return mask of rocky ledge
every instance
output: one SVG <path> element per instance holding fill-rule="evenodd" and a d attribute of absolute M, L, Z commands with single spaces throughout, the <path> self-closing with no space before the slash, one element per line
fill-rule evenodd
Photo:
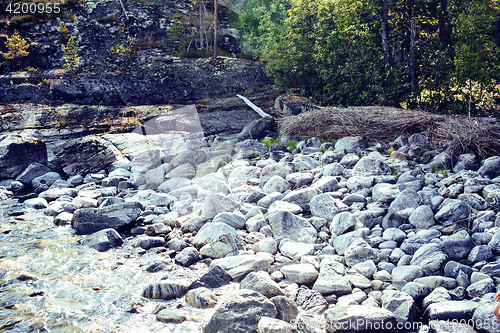
<path fill-rule="evenodd" d="M 366 142 L 362 137 L 345 137 L 335 142 L 323 142 L 318 138 L 281 138 L 275 144 L 270 137 L 264 143 L 253 139 L 206 142 L 202 136 L 181 131 L 152 135 L 136 133 L 86 137 L 62 142 L 49 149 L 39 138 L 5 134 L 0 137 L 0 199 L 7 215 L 22 215 L 29 206 L 53 217 L 55 225 L 70 225 L 80 234 L 88 234 L 81 244 L 102 251 L 122 246 L 122 235 L 133 235 L 136 254 L 157 251 L 168 255 L 147 270 L 155 273 L 170 265 L 190 266 L 200 261 L 208 265 L 208 273 L 189 283 L 161 280 L 137 292 L 152 300 L 185 297 L 188 304 L 200 308 L 216 307 L 203 332 L 356 332 L 360 331 L 461 332 L 498 332 L 498 323 L 492 312 L 496 304 L 494 297 L 500 282 L 500 214 L 500 157 L 496 156 L 479 161 L 470 153 L 454 157 L 443 151 L 423 163 L 417 162 L 424 153 L 432 149 L 422 135 L 398 138 L 392 145 L 400 150 L 390 151 L 383 144 Z M 191 319 L 186 312 L 159 304 L 154 312 L 158 321 L 177 323 Z M 240 284 L 240 290 L 218 298 L 213 290 L 232 281 Z"/>

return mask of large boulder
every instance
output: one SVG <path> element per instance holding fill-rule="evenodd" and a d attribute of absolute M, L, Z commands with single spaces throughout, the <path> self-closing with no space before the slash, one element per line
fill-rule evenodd
<path fill-rule="evenodd" d="M 367 260 L 377 260 L 378 258 L 377 254 L 371 246 L 362 238 L 358 238 L 347 248 L 344 254 L 345 258 L 346 266 L 347 264 L 350 268 L 356 264 L 361 263 Z"/>
<path fill-rule="evenodd" d="M 90 235 L 82 241 L 82 244 L 90 247 L 100 252 L 104 252 L 112 248 L 118 247 L 123 244 L 123 239 L 117 231 L 113 229 L 106 229 L 99 231 Z"/>
<path fill-rule="evenodd" d="M 425 276 L 438 271 L 443 267 L 448 259 L 447 255 L 441 250 L 440 246 L 434 243 L 429 243 L 423 245 L 415 252 L 411 261 L 410 265 L 420 266 Z"/>
<path fill-rule="evenodd" d="M 244 126 L 244 127 L 237 137 L 239 141 L 250 139 L 260 140 L 266 136 L 271 132 L 275 132 L 276 123 L 273 119 L 269 118 L 261 118 L 250 122 Z"/>
<path fill-rule="evenodd" d="M 83 208 L 75 211 L 72 222 L 72 227 L 80 234 L 84 234 L 93 233 L 108 228 L 117 229 L 128 225 L 135 220 L 140 214 L 143 206 L 137 202 L 124 202 L 114 204 L 101 208 Z"/>
<path fill-rule="evenodd" d="M 364 139 L 360 136 L 356 136 L 354 137 L 350 136 L 339 139 L 336 143 L 335 146 L 336 151 L 337 150 L 344 150 L 348 153 L 355 153 L 357 148 L 363 149 L 368 147 L 368 145 Z"/>
<path fill-rule="evenodd" d="M 356 164 L 353 169 L 352 174 L 354 176 L 370 176 L 387 175 L 391 175 L 391 170 L 389 166 L 385 162 L 370 156 L 365 156 L 360 159 Z"/>
<path fill-rule="evenodd" d="M 203 333 L 257 333 L 258 323 L 262 317 L 269 317 L 274 318 L 277 313 L 276 309 L 273 303 L 264 296 L 254 291 L 245 289 L 241 289 L 235 292 L 227 294 L 225 299 L 217 305 L 214 313 L 207 324 L 203 329 Z"/>
<path fill-rule="evenodd" d="M 388 332 L 393 332 L 397 325 L 397 318 L 390 310 L 375 307 L 359 305 L 341 305 L 327 310 L 324 314 L 327 330 L 328 333 L 341 332 L 356 332 L 360 331 L 367 332 L 377 331 Z"/>
<path fill-rule="evenodd" d="M 298 242 L 311 243 L 315 243 L 317 238 L 317 231 L 307 220 L 303 218 L 286 211 L 275 211 L 269 216 L 269 220 L 274 237 L 287 238 Z"/>
<path fill-rule="evenodd" d="M 80 174 L 95 173 L 110 166 L 113 162 L 117 161 L 112 145 L 105 141 L 96 137 L 85 137 L 83 138 L 70 140 L 60 147 L 58 152 L 55 155 L 53 162 L 61 168 L 67 175 L 72 176 Z"/>
<path fill-rule="evenodd" d="M 0 180 L 5 179 L 12 179 L 19 175 L 32 163 L 38 162 L 44 164 L 47 160 L 47 150 L 44 142 L 36 138 L 18 135 L 19 134 L 4 134 L 0 136 Z"/>
<path fill-rule="evenodd" d="M 315 283 L 314 282 L 313 290 L 315 290 L 322 294 L 332 294 L 341 295 L 348 294 L 352 292 L 352 288 L 350 280 L 345 276 L 346 270 L 344 266 L 332 256 L 327 256 L 322 259 L 320 266 L 320 272 L 318 277 Z"/>

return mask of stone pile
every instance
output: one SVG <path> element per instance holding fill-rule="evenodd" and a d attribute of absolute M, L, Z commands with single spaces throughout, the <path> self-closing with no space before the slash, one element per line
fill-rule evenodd
<path fill-rule="evenodd" d="M 0 164 L 8 170 L 8 179 L 1 182 L 0 199 L 11 202 L 7 214 L 17 215 L 28 207 L 44 210 L 59 225 L 70 225 L 80 234 L 89 234 L 81 243 L 100 251 L 121 246 L 123 234 L 132 234 L 137 255 L 151 250 L 167 252 L 178 265 L 189 266 L 201 260 L 209 265 L 209 271 L 192 283 L 164 280 L 143 289 L 143 296 L 152 299 L 170 299 L 185 297 L 188 304 L 200 308 L 217 307 L 203 332 L 317 332 L 394 331 L 398 330 L 444 332 L 498 332 L 500 326 L 493 314 L 496 293 L 500 282 L 500 213 L 500 157 L 494 156 L 481 161 L 468 153 L 456 157 L 429 145 L 424 135 L 397 138 L 389 152 L 382 144 L 370 145 L 360 137 L 345 137 L 333 143 L 314 138 L 299 142 L 291 153 L 287 145 L 289 137 L 269 146 L 252 139 L 233 143 L 225 141 L 168 155 L 160 150 L 136 151 L 129 161 L 110 143 L 92 136 L 72 143 L 72 159 L 64 149 L 46 163 L 46 154 L 37 153 L 41 160 L 28 159 L 22 169 L 9 166 L 9 153 L 15 149 L 34 152 L 31 142 L 42 150 L 46 148 L 37 141 L 10 137 L 0 140 Z M 190 319 L 182 310 L 165 307 L 163 303 L 154 311 L 159 321 L 178 323 Z M 213 290 L 232 281 L 240 284 L 240 289 L 219 299 Z M 153 272 L 163 270 L 161 262 L 147 269 Z"/>

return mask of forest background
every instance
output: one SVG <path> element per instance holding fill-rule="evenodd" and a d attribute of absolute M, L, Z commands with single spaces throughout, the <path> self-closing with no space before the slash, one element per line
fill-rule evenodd
<path fill-rule="evenodd" d="M 381 105 L 423 109 L 435 113 L 481 115 L 492 114 L 500 103 L 500 0 L 314 0 L 240 0 L 230 8 L 229 24 L 239 30 L 241 41 L 245 49 L 255 52 L 266 65 L 267 72 L 280 88 L 296 88 L 304 95 L 322 104 L 335 105 Z"/>

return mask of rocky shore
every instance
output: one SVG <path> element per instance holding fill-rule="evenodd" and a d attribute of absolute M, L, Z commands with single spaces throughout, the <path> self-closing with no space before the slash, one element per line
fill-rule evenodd
<path fill-rule="evenodd" d="M 184 298 L 189 306 L 206 309 L 215 308 L 202 332 L 396 332 L 500 332 L 500 324 L 494 316 L 495 296 L 500 280 L 500 214 L 500 156 L 478 160 L 472 153 L 453 157 L 442 147 L 431 147 L 424 133 L 398 138 L 389 145 L 365 141 L 362 137 L 345 137 L 335 141 L 329 139 L 293 137 L 255 139 L 257 130 L 263 128 L 260 120 L 250 123 L 240 135 L 207 141 L 200 126 L 177 119 L 157 117 L 153 131 L 147 125 L 132 133 L 89 136 L 46 144 L 43 139 L 17 134 L 0 134 L 0 203 L 6 216 L 17 217 L 30 208 L 53 218 L 54 226 L 70 226 L 83 237 L 81 243 L 92 251 L 105 251 L 123 246 L 125 237 L 133 237 L 134 254 L 158 253 L 158 261 L 144 269 L 150 272 L 165 272 L 164 278 L 138 291 L 148 302 L 159 302 L 154 311 L 157 320 L 166 323 L 180 323 L 193 320 L 185 310 L 166 306 L 161 300 Z M 171 280 L 169 270 L 206 264 L 206 273 L 185 281 Z M 221 296 L 216 289 L 230 283 L 239 285 L 239 289 Z"/>

